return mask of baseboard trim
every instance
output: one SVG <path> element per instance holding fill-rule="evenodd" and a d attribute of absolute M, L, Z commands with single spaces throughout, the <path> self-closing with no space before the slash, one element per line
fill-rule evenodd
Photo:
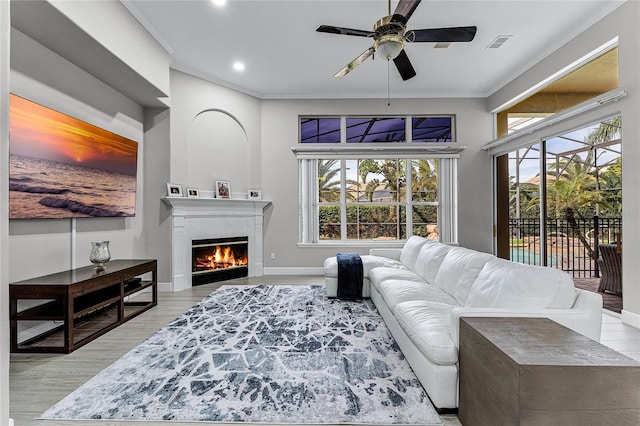
<path fill-rule="evenodd" d="M 159 282 L 158 285 L 158 292 L 174 292 L 173 284 L 170 282 Z"/>
<path fill-rule="evenodd" d="M 264 275 L 318 275 L 322 276 L 324 273 L 323 267 L 265 267 L 263 270 Z"/>
<path fill-rule="evenodd" d="M 640 315 L 627 311 L 623 309 L 621 313 L 621 319 L 623 323 L 630 325 L 637 328 L 640 328 Z"/>

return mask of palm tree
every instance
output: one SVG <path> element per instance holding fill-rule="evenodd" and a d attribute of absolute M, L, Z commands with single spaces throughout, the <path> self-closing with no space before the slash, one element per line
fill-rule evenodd
<path fill-rule="evenodd" d="M 612 140 L 617 137 L 619 138 L 621 133 L 622 125 L 622 120 L 621 116 L 619 116 L 600 123 L 600 125 L 586 136 L 586 141 L 593 145 L 597 145 L 599 143 L 607 142 Z"/>
<path fill-rule="evenodd" d="M 576 217 L 586 219 L 582 213 L 583 209 L 599 205 L 608 208 L 601 191 L 597 189 L 596 182 L 594 161 L 595 157 L 594 150 L 589 150 L 584 160 L 575 154 L 568 160 L 563 160 L 557 163 L 552 163 L 548 165 L 547 175 L 555 179 L 546 186 L 548 210 L 555 212 L 555 218 L 564 218 L 574 233 L 584 246 L 589 256 L 593 258 L 594 252 L 585 235 L 577 224 Z M 526 209 L 540 208 L 540 196 L 530 199 Z"/>
<path fill-rule="evenodd" d="M 411 182 L 412 198 L 413 201 L 438 201 L 438 185 L 439 163 L 432 159 L 418 159 L 412 161 L 412 178 Z M 433 217 L 424 209 L 414 205 L 412 211 L 419 219 L 423 223 L 428 223 L 433 221 Z"/>
<path fill-rule="evenodd" d="M 420 159 L 416 160 L 412 160 L 412 199 L 415 201 L 436 201 L 438 198 L 438 162 L 431 159 Z"/>
<path fill-rule="evenodd" d="M 366 182 L 365 193 L 369 201 L 373 201 L 374 192 L 380 190 L 381 187 L 389 191 L 390 197 L 393 201 L 398 201 L 402 198 L 403 194 L 402 190 L 406 181 L 405 169 L 403 160 L 380 160 L 366 159 L 360 161 L 358 167 L 359 175 L 362 182 Z M 374 178 L 367 182 L 367 178 L 369 174 L 382 175 L 382 180 L 378 178 Z"/>
<path fill-rule="evenodd" d="M 510 218 L 520 219 L 523 218 L 538 218 L 538 214 L 534 211 L 533 214 L 526 214 L 527 210 L 526 207 L 531 200 L 539 191 L 538 184 L 527 182 L 516 182 L 515 176 L 510 176 L 510 190 L 509 188 L 510 195 L 509 200 Z M 524 209 L 520 208 L 525 205 Z"/>
<path fill-rule="evenodd" d="M 340 198 L 340 184 L 339 180 L 335 180 L 336 175 L 340 172 L 340 168 L 334 167 L 339 160 L 318 160 L 318 191 L 320 202 L 337 202 Z"/>
<path fill-rule="evenodd" d="M 612 164 L 607 165 L 605 170 L 602 174 L 598 174 L 598 189 L 606 188 L 603 195 L 609 203 L 619 214 L 622 208 L 622 196 L 621 189 L 622 185 L 621 178 L 621 158 L 619 155 Z M 609 142 L 621 137 L 622 122 L 622 118 L 619 116 L 603 122 L 593 131 L 587 135 L 586 139 L 594 148 L 598 148 L 598 144 Z"/>
<path fill-rule="evenodd" d="M 372 202 L 376 191 L 383 189 L 389 191 L 389 196 L 392 201 L 401 201 L 404 197 L 404 188 L 406 185 L 405 165 L 406 161 L 401 159 L 387 160 L 380 160 L 367 159 L 359 161 L 358 168 L 360 181 L 366 183 L 365 190 L 365 194 L 369 202 Z M 401 232 L 400 205 L 390 205 L 388 209 L 388 218 L 381 221 L 388 222 L 395 219 L 395 232 L 396 238 L 400 238 Z M 377 177 L 367 180 L 370 173 Z M 370 212 L 375 211 L 369 208 Z M 382 231 L 386 234 L 388 232 Z"/>
<path fill-rule="evenodd" d="M 600 175 L 600 187 L 603 192 L 603 196 L 607 202 L 611 207 L 611 211 L 620 214 L 622 210 L 622 187 L 621 162 L 622 158 L 618 156 L 613 163 L 608 165 L 604 171 Z"/>

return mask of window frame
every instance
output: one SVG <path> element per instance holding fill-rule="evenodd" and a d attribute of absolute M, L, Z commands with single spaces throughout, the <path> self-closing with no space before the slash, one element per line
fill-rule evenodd
<path fill-rule="evenodd" d="M 438 183 L 438 202 L 413 201 L 411 197 L 411 173 L 407 173 L 405 201 L 399 202 L 369 203 L 365 205 L 400 205 L 405 207 L 405 216 L 402 223 L 406 226 L 406 239 L 413 235 L 413 223 L 412 206 L 417 205 L 437 205 L 438 224 L 440 241 L 448 243 L 458 243 L 457 227 L 457 161 L 464 148 L 455 142 L 455 116 L 447 114 L 432 115 L 401 116 L 405 119 L 407 140 L 402 142 L 346 143 L 346 119 L 365 116 L 340 116 L 341 124 L 341 143 L 300 143 L 300 125 L 299 128 L 299 144 L 291 149 L 298 159 L 299 189 L 299 237 L 298 246 L 369 246 L 378 244 L 391 245 L 404 242 L 405 238 L 395 240 L 347 239 L 346 231 L 347 227 L 346 214 L 347 207 L 355 203 L 346 203 L 346 160 L 361 159 L 384 159 L 388 160 L 403 159 L 409 162 L 415 160 L 428 159 L 437 160 L 439 164 Z M 336 203 L 322 203 L 322 205 L 339 205 L 341 212 L 341 236 L 339 240 L 319 240 L 319 220 L 320 206 L 318 188 L 318 161 L 333 159 L 340 161 L 340 201 Z M 412 143 L 412 126 L 413 118 L 428 117 L 450 117 L 452 142 L 420 142 Z M 338 118 L 333 115 L 313 117 L 301 115 L 298 120 L 314 118 Z"/>
<path fill-rule="evenodd" d="M 337 144 L 360 145 L 382 145 L 391 143 L 396 144 L 408 144 L 415 143 L 420 145 L 429 144 L 444 144 L 455 143 L 457 139 L 456 132 L 456 118 L 455 114 L 427 114 L 409 115 L 395 114 L 393 115 L 320 115 L 316 116 L 302 115 L 298 117 L 298 143 L 301 145 L 321 145 L 325 144 L 334 146 Z M 367 120 L 380 119 L 389 119 L 394 118 L 403 119 L 405 122 L 404 140 L 383 141 L 371 142 L 356 142 L 347 140 L 348 133 L 347 122 L 350 119 L 363 119 Z M 446 118 L 450 120 L 450 141 L 436 141 L 434 142 L 420 141 L 413 142 L 413 123 L 414 119 L 427 119 L 430 118 Z M 320 119 L 340 120 L 340 142 L 303 142 L 302 121 L 305 120 L 322 120 Z M 367 137 L 366 133 L 363 137 Z"/>

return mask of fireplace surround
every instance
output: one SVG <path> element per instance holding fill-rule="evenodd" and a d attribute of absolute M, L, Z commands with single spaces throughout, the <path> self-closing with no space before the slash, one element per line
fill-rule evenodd
<path fill-rule="evenodd" d="M 263 200 L 166 197 L 162 199 L 171 209 L 171 258 L 172 291 L 179 291 L 192 287 L 193 283 L 192 274 L 192 241 L 198 240 L 246 237 L 247 241 L 247 254 L 248 262 L 246 269 L 248 277 L 263 275 L 263 232 L 264 210 L 271 202 Z"/>

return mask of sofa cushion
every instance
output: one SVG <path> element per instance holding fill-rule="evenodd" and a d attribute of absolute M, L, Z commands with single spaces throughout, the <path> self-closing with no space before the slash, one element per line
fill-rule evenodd
<path fill-rule="evenodd" d="M 454 297 L 460 305 L 465 305 L 467 298 L 470 289 L 484 265 L 496 256 L 461 247 L 452 247 L 446 254 L 442 262 L 435 278 L 435 285 Z"/>
<path fill-rule="evenodd" d="M 379 283 L 372 284 L 380 294 L 389 309 L 393 312 L 395 307 L 401 303 L 409 301 L 429 301 L 450 304 L 458 306 L 457 301 L 445 292 L 438 288 L 425 283 L 424 281 L 411 281 L 390 279 Z"/>
<path fill-rule="evenodd" d="M 415 271 L 415 262 L 421 247 L 429 241 L 427 239 L 419 236 L 411 236 L 406 242 L 403 247 L 400 256 L 400 262 L 410 269 L 410 270 Z"/>
<path fill-rule="evenodd" d="M 400 261 L 383 257 L 371 255 L 361 255 L 361 258 L 363 266 L 363 276 L 368 277 L 371 269 L 379 267 L 385 267 L 394 268 L 397 270 L 408 270 Z M 336 256 L 332 256 L 325 259 L 323 266 L 324 273 L 326 277 L 337 277 L 338 269 Z"/>
<path fill-rule="evenodd" d="M 380 283 L 384 281 L 392 279 L 410 281 L 415 281 L 425 283 L 421 276 L 414 272 L 407 269 L 401 269 L 393 267 L 376 267 L 369 271 L 369 277 L 372 283 Z"/>
<path fill-rule="evenodd" d="M 443 243 L 435 242 L 430 243 L 425 243 L 420 250 L 416 259 L 415 268 L 416 272 L 422 276 L 427 283 L 434 284 L 437 273 L 446 254 L 452 247 Z"/>
<path fill-rule="evenodd" d="M 502 259 L 495 258 L 485 265 L 471 288 L 465 305 L 471 307 L 519 308 L 571 308 L 575 302 L 576 294 L 572 278 L 566 272 L 553 268 L 522 264 Z"/>
<path fill-rule="evenodd" d="M 408 301 L 397 305 L 394 312 L 395 317 L 407 336 L 424 355 L 432 362 L 439 365 L 455 365 L 458 359 L 458 352 L 457 347 L 451 337 L 449 327 L 451 310 L 456 307 L 448 304 L 423 301 Z"/>
<path fill-rule="evenodd" d="M 409 269 L 398 260 L 390 259 L 385 257 L 370 255 L 362 255 L 363 261 L 363 267 L 365 276 L 369 276 L 371 270 L 381 267 L 386 268 L 397 270 L 407 270 Z"/>

